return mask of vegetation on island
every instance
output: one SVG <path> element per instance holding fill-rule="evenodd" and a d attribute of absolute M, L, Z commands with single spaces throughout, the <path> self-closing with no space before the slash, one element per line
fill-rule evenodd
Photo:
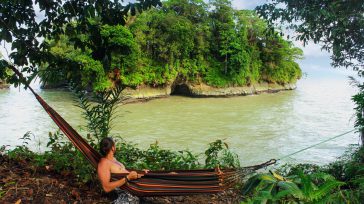
<path fill-rule="evenodd" d="M 136 59 L 136 64 L 122 66 L 122 81 L 127 85 L 136 86 L 142 84 L 156 86 L 171 83 L 175 80 L 180 82 L 205 83 L 212 86 L 220 87 L 249 85 L 258 82 L 285 83 L 294 82 L 301 77 L 301 71 L 295 60 L 300 59 L 303 55 L 301 50 L 276 33 L 266 35 L 267 23 L 258 17 L 255 11 L 233 9 L 230 0 L 217 0 L 211 1 L 207 4 L 200 0 L 170 0 L 163 3 L 163 8 L 154 8 L 131 19 L 127 26 L 133 34 L 137 46 Z"/>
<path fill-rule="evenodd" d="M 80 84 L 86 89 L 100 91 L 113 86 L 116 81 L 120 81 L 123 86 L 135 87 L 140 85 L 157 86 L 171 84 L 175 81 L 198 83 L 203 82 L 211 86 L 220 87 L 249 85 L 259 82 L 266 82 L 282 84 L 294 82 L 301 77 L 301 70 L 295 61 L 303 56 L 302 50 L 293 46 L 292 42 L 286 40 L 276 32 L 268 35 L 264 32 L 268 27 L 266 22 L 258 17 L 255 11 L 233 9 L 230 0 L 217 0 L 206 3 L 201 0 L 170 0 L 163 2 L 163 7 L 153 8 L 143 12 L 135 12 L 135 16 L 128 16 L 125 22 L 111 22 L 90 8 L 95 13 L 88 16 L 81 11 L 71 20 L 52 23 L 58 25 L 56 30 L 44 36 L 46 40 L 41 43 L 42 47 L 39 51 L 47 60 L 37 59 L 29 69 L 40 76 L 45 84 L 54 84 L 68 82 L 76 82 Z M 33 55 L 28 55 L 29 61 L 17 55 L 13 59 L 16 64 L 23 65 L 31 63 Z M 12 43 L 14 48 L 21 43 L 19 39 Z M 10 31 L 15 39 L 18 33 Z M 11 43 L 11 38 L 3 38 Z"/>

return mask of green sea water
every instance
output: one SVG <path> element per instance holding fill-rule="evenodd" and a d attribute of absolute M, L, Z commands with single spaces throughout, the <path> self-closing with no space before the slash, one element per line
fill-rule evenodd
<path fill-rule="evenodd" d="M 208 143 L 218 139 L 223 139 L 234 152 L 238 154 L 243 165 L 255 164 L 273 158 L 277 158 L 341 133 L 353 129 L 353 104 L 350 99 L 355 92 L 354 88 L 350 86 L 346 77 L 322 78 L 304 78 L 298 82 L 296 90 L 276 93 L 226 98 L 193 98 L 177 96 L 154 100 L 144 103 L 120 105 L 117 113 L 118 117 L 113 121 L 112 135 L 134 143 L 140 147 L 145 148 L 152 143 L 158 142 L 162 147 L 174 150 L 188 149 L 194 152 L 199 153 L 206 149 Z M 31 149 L 38 151 L 44 151 L 49 130 L 53 132 L 58 129 L 35 99 L 30 92 L 15 88 L 7 90 L 0 90 L 0 145 L 11 145 L 7 148 L 11 148 L 22 143 L 19 139 L 26 131 L 31 131 L 34 135 L 31 143 Z M 357 133 L 352 133 L 296 155 L 286 160 L 288 162 L 307 162 L 323 164 L 334 160 L 337 156 L 341 155 L 350 144 L 359 142 Z M 44 91 L 38 88 L 39 94 L 74 127 L 83 134 L 87 133 L 84 128 L 85 122 L 81 116 L 81 110 L 75 106 L 74 100 L 71 94 L 63 91 L 49 90 Z"/>

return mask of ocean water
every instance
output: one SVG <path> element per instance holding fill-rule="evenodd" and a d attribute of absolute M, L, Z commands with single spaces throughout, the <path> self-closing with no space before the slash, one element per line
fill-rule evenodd
<path fill-rule="evenodd" d="M 353 129 L 354 118 L 353 103 L 350 98 L 357 90 L 350 85 L 347 76 L 354 73 L 343 70 L 333 70 L 326 61 L 306 61 L 300 63 L 306 75 L 298 82 L 296 90 L 276 93 L 226 98 L 193 98 L 177 96 L 154 100 L 144 103 L 121 105 L 118 109 L 118 116 L 113 123 L 112 135 L 134 143 L 140 147 L 145 148 L 152 143 L 158 142 L 163 148 L 178 150 L 188 149 L 196 153 L 203 153 L 209 143 L 217 139 L 223 139 L 234 152 L 238 154 L 242 164 L 247 165 L 263 162 L 272 158 L 278 158 L 347 131 Z M 21 137 L 28 131 L 32 132 L 31 150 L 44 151 L 48 138 L 48 132 L 53 132 L 57 130 L 56 126 L 29 91 L 13 87 L 7 90 L 0 90 L 0 146 L 7 145 L 10 149 L 22 143 Z M 360 141 L 357 133 L 351 133 L 341 137 L 285 159 L 286 162 L 304 162 L 324 164 L 334 160 L 344 152 L 350 144 L 356 144 Z M 40 90 L 39 85 L 33 84 L 38 93 L 77 130 L 86 135 L 85 122 L 81 116 L 82 110 L 75 106 L 74 98 L 70 93 L 58 90 Z"/>

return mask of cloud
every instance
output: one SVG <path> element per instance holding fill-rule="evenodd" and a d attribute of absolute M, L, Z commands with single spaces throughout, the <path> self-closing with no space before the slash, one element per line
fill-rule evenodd
<path fill-rule="evenodd" d="M 252 1 L 244 0 L 246 1 L 238 0 L 233 0 L 232 3 L 233 7 L 237 9 L 254 9 L 256 6 L 261 5 L 267 2 L 266 0 L 258 0 Z"/>
<path fill-rule="evenodd" d="M 9 61 L 10 61 L 9 56 L 11 52 L 11 44 L 7 43 L 4 41 L 3 41 L 0 46 L 0 60 L 1 58 L 6 60 Z"/>
<path fill-rule="evenodd" d="M 295 46 L 300 48 L 303 50 L 305 58 L 310 57 L 328 57 L 331 55 L 328 51 L 324 50 L 321 50 L 321 45 L 317 44 L 315 44 L 312 42 L 310 42 L 304 46 L 302 41 L 293 41 L 293 42 Z"/>

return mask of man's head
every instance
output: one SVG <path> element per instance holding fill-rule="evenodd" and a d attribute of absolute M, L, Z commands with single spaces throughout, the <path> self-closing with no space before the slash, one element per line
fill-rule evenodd
<path fill-rule="evenodd" d="M 107 138 L 103 138 L 100 143 L 100 151 L 101 155 L 105 157 L 105 156 L 109 154 L 111 150 L 112 151 L 115 152 L 116 148 L 115 147 L 115 143 L 111 137 L 105 137 Z"/>

